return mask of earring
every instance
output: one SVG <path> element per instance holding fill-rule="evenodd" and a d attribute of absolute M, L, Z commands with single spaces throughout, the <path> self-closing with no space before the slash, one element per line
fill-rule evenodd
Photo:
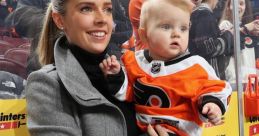
<path fill-rule="evenodd" d="M 62 27 L 59 29 L 63 31 L 64 29 L 64 27 Z"/>

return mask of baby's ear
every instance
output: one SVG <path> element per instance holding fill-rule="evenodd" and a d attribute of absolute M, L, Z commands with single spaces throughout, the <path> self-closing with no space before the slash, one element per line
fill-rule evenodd
<path fill-rule="evenodd" d="M 144 43 L 147 43 L 147 37 L 146 30 L 143 28 L 139 28 L 138 31 L 139 36 L 140 40 Z"/>

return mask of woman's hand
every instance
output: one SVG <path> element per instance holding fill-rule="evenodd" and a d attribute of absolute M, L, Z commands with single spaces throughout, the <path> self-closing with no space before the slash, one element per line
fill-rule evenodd
<path fill-rule="evenodd" d="M 257 19 L 247 24 L 245 24 L 245 26 L 247 30 L 245 31 L 248 31 L 249 34 L 253 36 L 259 36 L 259 19 Z"/>

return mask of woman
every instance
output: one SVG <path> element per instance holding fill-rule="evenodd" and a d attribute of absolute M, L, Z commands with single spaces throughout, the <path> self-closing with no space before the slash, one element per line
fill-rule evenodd
<path fill-rule="evenodd" d="M 111 0 L 52 0 L 47 12 L 43 29 L 40 39 L 38 50 L 40 62 L 44 67 L 38 71 L 34 72 L 29 76 L 26 88 L 26 95 L 28 107 L 28 124 L 29 130 L 32 136 L 53 135 L 86 136 L 127 136 L 127 130 L 126 122 L 131 121 L 127 115 L 124 116 L 120 109 L 111 102 L 118 103 L 111 98 L 106 97 L 105 91 L 106 83 L 101 73 L 97 67 L 99 63 L 106 55 L 106 48 L 110 39 L 113 27 L 112 14 L 112 7 Z M 129 134 L 134 135 L 137 130 L 130 130 Z M 134 119 L 129 126 L 135 125 Z M 58 38 L 54 46 L 54 40 Z"/>

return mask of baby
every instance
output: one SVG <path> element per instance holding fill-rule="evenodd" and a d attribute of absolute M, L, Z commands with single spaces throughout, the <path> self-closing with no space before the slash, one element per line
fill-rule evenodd
<path fill-rule="evenodd" d="M 169 130 L 175 135 L 187 136 L 196 136 L 201 135 L 201 130 L 202 122 L 209 121 L 215 125 L 221 124 L 221 117 L 226 111 L 229 100 L 232 90 L 228 83 L 219 79 L 216 75 L 214 69 L 208 64 L 206 60 L 199 56 L 191 56 L 187 49 L 188 44 L 190 21 L 190 15 L 192 11 L 192 3 L 188 0 L 146 0 L 143 5 L 141 10 L 139 34 L 142 41 L 148 45 L 148 49 L 134 52 L 130 51 L 125 52 L 122 57 L 123 66 L 121 67 L 115 56 L 113 55 L 105 60 L 99 65 L 106 76 L 110 86 L 108 90 L 110 94 L 114 95 L 118 99 L 122 101 L 134 102 L 136 111 L 137 125 L 145 132 L 149 124 L 154 125 L 159 124 Z"/>

